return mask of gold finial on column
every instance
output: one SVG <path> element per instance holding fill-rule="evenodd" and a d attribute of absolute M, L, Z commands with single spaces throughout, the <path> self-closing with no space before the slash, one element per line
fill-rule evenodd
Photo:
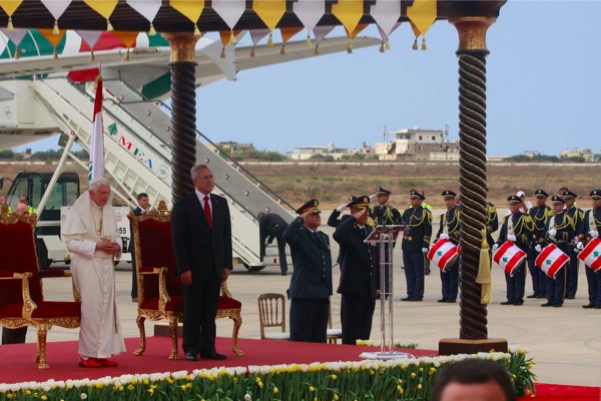
<path fill-rule="evenodd" d="M 489 27 L 496 21 L 496 17 L 461 17 L 450 19 L 449 22 L 455 26 L 459 35 L 459 51 L 488 51 L 486 44 L 486 34 Z"/>
<path fill-rule="evenodd" d="M 171 49 L 171 53 L 170 62 L 195 61 L 195 45 L 199 38 L 192 33 L 163 33 L 162 36 L 169 42 Z"/>

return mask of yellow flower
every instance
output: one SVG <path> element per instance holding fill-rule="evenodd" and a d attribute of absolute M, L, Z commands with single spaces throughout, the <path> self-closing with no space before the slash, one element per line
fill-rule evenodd
<path fill-rule="evenodd" d="M 403 394 L 404 391 L 402 387 L 399 385 L 398 387 L 397 385 L 397 390 L 399 394 Z"/>
<path fill-rule="evenodd" d="M 157 388 L 157 386 L 155 385 L 151 385 L 150 388 L 151 389 L 153 390 Z"/>
<path fill-rule="evenodd" d="M 181 385 L 180 387 L 182 391 L 186 391 L 186 386 L 185 385 Z"/>
<path fill-rule="evenodd" d="M 335 375 L 331 375 L 331 379 L 333 380 L 337 380 L 337 376 Z"/>
<path fill-rule="evenodd" d="M 258 377 L 255 379 L 257 383 L 261 382 L 261 378 L 259 377 Z"/>
<path fill-rule="evenodd" d="M 314 397 L 313 401 L 318 401 L 318 398 L 316 397 Z"/>
<path fill-rule="evenodd" d="M 130 392 L 131 391 L 134 389 L 134 386 L 130 384 L 130 386 L 129 384 L 127 388 Z"/>
<path fill-rule="evenodd" d="M 49 398 L 45 395 L 43 395 L 41 398 L 41 400 L 45 401 Z"/>
<path fill-rule="evenodd" d="M 228 375 L 228 371 L 225 369 L 221 369 L 219 372 L 220 375 L 223 376 Z"/>
<path fill-rule="evenodd" d="M 132 384 L 134 385 L 138 383 L 136 378 L 134 378 L 131 380 L 131 384 Z"/>
<path fill-rule="evenodd" d="M 29 395 L 31 395 L 31 391 L 30 390 L 26 390 L 26 394 Z"/>
<path fill-rule="evenodd" d="M 397 380 L 399 384 L 402 384 L 403 382 L 403 380 L 401 379 L 399 379 Z"/>
<path fill-rule="evenodd" d="M 104 383 L 103 382 L 99 382 L 97 383 L 96 384 L 96 388 L 100 389 L 104 387 Z"/>
<path fill-rule="evenodd" d="M 173 383 L 173 379 L 171 377 L 167 377 L 166 379 L 167 383 L 171 384 Z"/>
<path fill-rule="evenodd" d="M 420 390 L 423 388 L 422 384 L 418 384 L 417 389 Z"/>
<path fill-rule="evenodd" d="M 279 393 L 279 389 L 276 387 L 273 388 L 273 393 L 275 394 Z"/>
<path fill-rule="evenodd" d="M 152 396 L 154 392 L 154 389 L 148 389 L 147 392 L 150 392 L 148 393 Z"/>
<path fill-rule="evenodd" d="M 410 376 L 413 380 L 416 376 L 416 373 L 414 372 L 412 372 Z"/>
<path fill-rule="evenodd" d="M 186 386 L 186 388 L 192 388 L 192 384 L 191 383 L 187 383 Z"/>
<path fill-rule="evenodd" d="M 234 383 L 238 383 L 238 381 L 239 381 L 237 377 L 234 377 Z"/>
<path fill-rule="evenodd" d="M 421 372 L 423 372 L 423 368 L 420 367 L 419 370 Z"/>
<path fill-rule="evenodd" d="M 333 399 L 334 401 L 338 401 L 339 399 L 339 397 L 336 393 L 333 397 Z"/>
<path fill-rule="evenodd" d="M 405 365 L 401 365 L 401 368 L 403 371 L 406 370 L 406 366 Z"/>
<path fill-rule="evenodd" d="M 265 385 L 261 382 L 258 382 L 258 386 L 261 388 L 265 387 L 263 386 Z"/>
<path fill-rule="evenodd" d="M 144 385 L 148 385 L 149 384 L 149 380 L 148 379 L 144 379 L 143 382 Z"/>
<path fill-rule="evenodd" d="M 269 370 L 271 374 L 274 374 L 275 372 L 275 370 L 272 366 Z"/>
<path fill-rule="evenodd" d="M 311 392 L 315 391 L 315 389 L 312 385 L 311 387 L 310 385 L 309 390 Z"/>
<path fill-rule="evenodd" d="M 522 349 L 518 349 L 518 354 L 522 355 L 526 353 L 526 351 Z"/>
<path fill-rule="evenodd" d="M 7 400 L 8 398 L 9 400 L 13 398 L 14 398 L 15 395 L 13 393 L 9 393 L 7 396 Z"/>
<path fill-rule="evenodd" d="M 118 389 L 120 391 L 124 391 L 124 387 L 123 386 L 119 386 Z"/>
<path fill-rule="evenodd" d="M 374 375 L 375 373 L 375 371 L 374 370 L 370 370 L 370 375 Z"/>

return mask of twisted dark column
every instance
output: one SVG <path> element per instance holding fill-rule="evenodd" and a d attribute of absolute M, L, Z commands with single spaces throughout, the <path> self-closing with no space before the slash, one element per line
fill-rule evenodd
<path fill-rule="evenodd" d="M 170 64 L 171 72 L 172 108 L 172 130 L 171 134 L 172 144 L 172 199 L 173 203 L 194 190 L 190 172 L 196 161 L 196 112 L 195 89 L 195 69 L 197 64 L 194 60 L 195 54 L 195 45 L 198 38 L 194 37 L 192 33 L 162 34 L 169 41 L 171 48 L 171 60 Z"/>
<path fill-rule="evenodd" d="M 461 232 L 461 252 L 460 339 L 442 339 L 439 344 L 439 354 L 444 355 L 467 353 L 486 352 L 492 350 L 507 351 L 507 341 L 503 339 L 488 339 L 486 306 L 481 304 L 481 285 L 475 281 L 478 274 L 480 253 L 486 222 L 486 67 L 485 57 L 489 54 L 485 40 L 488 27 L 496 20 L 492 17 L 472 17 L 468 16 L 449 20 L 458 30 L 460 41 L 458 53 L 459 61 L 460 153 Z"/>
<path fill-rule="evenodd" d="M 486 224 L 486 66 L 485 57 L 488 51 L 458 51 L 460 83 L 460 180 L 461 202 L 461 268 L 462 278 L 461 282 L 460 339 L 487 339 L 487 311 L 485 306 L 480 303 L 481 295 L 481 285 L 476 283 L 483 230 Z"/>

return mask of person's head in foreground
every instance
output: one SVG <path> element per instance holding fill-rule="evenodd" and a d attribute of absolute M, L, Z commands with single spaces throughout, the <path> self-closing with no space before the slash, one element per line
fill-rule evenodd
<path fill-rule="evenodd" d="M 450 365 L 442 370 L 440 376 L 435 380 L 432 396 L 432 401 L 516 401 L 515 392 L 508 373 L 503 369 L 499 363 L 491 360 L 467 359 Z"/>

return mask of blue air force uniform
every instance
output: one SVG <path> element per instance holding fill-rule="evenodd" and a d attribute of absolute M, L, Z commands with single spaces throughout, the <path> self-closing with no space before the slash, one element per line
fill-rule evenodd
<path fill-rule="evenodd" d="M 578 236 L 578 241 L 583 249 L 584 244 L 594 238 L 595 232 L 597 237 L 601 235 L 601 207 L 597 207 L 586 212 L 584 218 L 583 224 Z M 588 288 L 588 295 L 589 303 L 586 305 L 582 307 L 588 309 L 592 308 L 601 309 L 601 269 L 596 272 L 589 266 L 585 266 Z M 590 192 L 591 199 L 598 201 L 601 197 L 601 189 L 597 189 Z"/>
<path fill-rule="evenodd" d="M 528 266 L 532 280 L 533 290 L 533 294 L 527 298 L 546 298 L 546 275 L 542 270 L 535 265 L 535 261 L 540 252 L 535 249 L 537 245 L 543 246 L 545 230 L 547 219 L 553 216 L 553 212 L 549 206 L 544 205 L 542 206 L 535 206 L 529 209 L 528 213 L 533 223 L 533 231 L 532 240 L 528 254 Z M 548 198 L 548 194 L 543 189 L 537 189 L 534 194 L 538 198 Z"/>
<path fill-rule="evenodd" d="M 340 263 L 341 273 L 340 282 L 337 292 L 342 294 L 341 304 L 342 344 L 356 344 L 356 340 L 370 338 L 373 316 L 379 283 L 379 258 L 377 247 L 364 242 L 373 229 L 367 225 L 362 227 L 357 224 L 357 220 L 353 215 L 341 221 L 333 235 L 334 240 L 340 245 Z M 369 203 L 369 197 L 364 196 L 349 204 L 349 207 L 366 208 Z"/>
<path fill-rule="evenodd" d="M 568 246 L 574 235 L 574 231 L 569 217 L 565 209 L 557 213 L 552 217 L 548 219 L 545 228 L 545 245 L 553 243 L 562 251 L 568 255 Z M 547 303 L 540 305 L 544 307 L 548 306 L 561 307 L 566 296 L 566 285 L 568 265 L 566 264 L 557 274 L 554 279 L 545 274 L 546 280 Z M 554 205 L 566 203 L 564 199 L 558 196 L 553 196 L 552 201 Z M 552 229 L 556 231 L 555 236 L 551 236 L 548 231 Z"/>
<path fill-rule="evenodd" d="M 317 342 L 325 343 L 327 339 L 327 328 L 330 309 L 329 298 L 332 294 L 332 266 L 329 237 L 320 231 L 314 231 L 305 226 L 303 218 L 297 217 L 285 230 L 283 237 L 290 246 L 294 268 L 289 288 L 287 292 L 291 300 L 290 317 L 290 341 Z M 300 214 L 305 212 L 312 207 L 315 213 L 319 213 L 318 201 L 311 200 L 296 211 Z"/>
<path fill-rule="evenodd" d="M 404 301 L 422 301 L 424 294 L 424 274 L 426 254 L 422 251 L 429 248 L 432 231 L 432 213 L 421 205 L 416 208 L 411 207 L 405 210 L 402 216 L 406 228 L 403 236 L 402 243 L 403 259 L 407 284 L 407 297 L 400 299 Z M 419 191 L 411 190 L 411 198 L 417 197 L 423 200 L 425 198 Z"/>
<path fill-rule="evenodd" d="M 458 245 L 460 241 L 460 210 L 458 206 L 454 206 L 441 215 L 439 221 L 440 227 L 435 239 L 439 240 L 442 234 L 446 234 L 448 238 L 454 245 Z M 446 272 L 440 271 L 442 287 L 442 298 L 437 302 L 443 302 L 452 303 L 456 302 L 458 291 L 459 265 L 459 258 L 453 265 L 447 268 Z M 447 190 L 442 193 L 445 200 L 454 199 L 456 195 L 453 191 Z"/>
<path fill-rule="evenodd" d="M 508 215 L 504 219 L 497 242 L 500 245 L 507 241 L 510 234 L 516 237 L 514 244 L 527 254 L 532 237 L 532 221 L 528 215 L 518 210 L 515 214 Z M 524 301 L 526 271 L 525 262 L 518 267 L 514 271 L 513 277 L 505 273 L 507 288 L 507 301 L 500 304 L 505 305 L 522 305 Z M 515 195 L 508 197 L 508 204 L 516 204 L 522 202 L 520 198 Z M 511 224 L 512 230 L 508 231 Z"/>
<path fill-rule="evenodd" d="M 578 284 L 578 259 L 574 244 L 568 244 L 567 253 L 570 258 L 570 261 L 568 266 L 566 288 L 566 297 L 569 299 L 574 299 L 576 295 Z M 584 219 L 584 211 L 574 205 L 571 207 L 566 209 L 566 213 L 570 220 L 574 231 L 576 235 L 581 231 Z M 573 191 L 564 191 L 564 199 L 572 199 L 578 197 Z"/>

